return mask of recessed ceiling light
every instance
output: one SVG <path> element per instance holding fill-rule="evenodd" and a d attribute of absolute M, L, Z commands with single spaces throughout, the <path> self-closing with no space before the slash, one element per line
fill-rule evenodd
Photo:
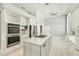
<path fill-rule="evenodd" d="M 45 5 L 49 5 L 49 3 L 45 3 Z"/>
<path fill-rule="evenodd" d="M 26 9 L 24 7 L 20 7 L 24 10 Z"/>
<path fill-rule="evenodd" d="M 55 12 L 56 13 L 53 12 L 49 14 L 51 15 L 54 16 L 52 15 L 57 15 L 59 13 Z"/>

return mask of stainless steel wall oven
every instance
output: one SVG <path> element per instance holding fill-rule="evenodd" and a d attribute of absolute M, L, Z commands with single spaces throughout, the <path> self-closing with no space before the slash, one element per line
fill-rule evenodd
<path fill-rule="evenodd" d="M 8 29 L 7 42 L 7 48 L 15 45 L 20 43 L 20 26 L 21 25 L 17 24 L 8 23 Z"/>

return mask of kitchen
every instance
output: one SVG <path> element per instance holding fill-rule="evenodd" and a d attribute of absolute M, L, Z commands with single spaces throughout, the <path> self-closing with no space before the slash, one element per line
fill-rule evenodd
<path fill-rule="evenodd" d="M 79 10 L 78 7 L 79 8 L 79 4 L 65 4 L 66 3 L 60 4 L 56 4 L 56 5 L 52 3 L 39 3 L 35 5 L 35 4 L 28 3 L 24 4 L 17 3 L 11 4 L 13 3 L 4 3 L 0 4 L 0 25 L 1 23 L 0 28 L 0 34 L 1 32 L 0 39 L 1 37 L 0 42 L 0 55 L 3 56 L 13 56 L 11 55 L 18 56 L 51 56 L 55 55 L 53 54 L 55 49 L 51 49 L 53 48 L 57 48 L 56 45 L 53 46 L 53 42 L 54 43 L 62 44 L 56 41 L 57 42 L 55 43 L 54 41 L 58 39 L 62 39 L 63 41 L 64 38 L 64 41 L 69 42 L 71 42 L 67 44 L 66 42 L 67 47 L 66 45 L 65 48 L 66 51 L 65 54 L 58 53 L 60 54 L 58 55 L 79 55 L 78 50 L 78 36 L 76 37 L 77 39 L 73 38 L 69 38 L 71 37 L 77 35 L 78 35 L 78 29 L 77 27 L 76 29 L 76 25 L 78 27 L 79 24 L 78 23 L 78 18 L 79 20 L 78 16 L 74 17 L 76 15 L 78 15 Z M 77 53 L 73 54 L 73 50 L 72 52 L 68 51 L 70 50 L 70 46 L 67 45 L 77 45 L 74 47 L 76 47 Z M 52 9 L 51 6 L 56 7 L 56 9 Z M 36 6 L 34 7 L 36 8 L 32 8 L 32 5 Z M 38 7 L 39 5 L 39 9 L 35 9 Z M 76 12 L 73 10 L 77 9 L 78 9 L 78 10 L 76 10 Z M 31 12 L 27 11 L 29 10 L 33 12 Z M 70 43 L 74 43 L 75 44 L 70 44 Z M 63 46 L 58 47 L 60 48 Z M 74 20 L 75 18 L 76 20 L 76 21 Z M 70 9 L 65 9 L 68 8 Z M 75 21 L 76 23 L 73 22 Z M 76 41 L 75 43 L 73 42 Z M 73 7 L 71 6 L 73 5 Z M 72 17 L 72 21 L 71 19 Z M 73 24 L 77 24 L 75 25 Z M 62 6 L 63 5 L 65 6 Z M 34 12 L 36 13 L 33 13 Z M 74 15 L 71 15 L 72 14 Z M 63 36 L 63 39 L 62 38 Z"/>

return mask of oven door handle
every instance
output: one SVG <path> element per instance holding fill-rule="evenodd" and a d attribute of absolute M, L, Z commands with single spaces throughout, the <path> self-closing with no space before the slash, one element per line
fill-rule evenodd
<path fill-rule="evenodd" d="M 9 37 L 20 36 L 20 33 L 15 33 L 17 34 L 8 34 L 7 36 Z"/>

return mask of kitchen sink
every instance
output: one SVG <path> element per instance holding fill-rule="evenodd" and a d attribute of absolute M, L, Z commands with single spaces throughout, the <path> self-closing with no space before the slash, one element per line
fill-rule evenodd
<path fill-rule="evenodd" d="M 38 35 L 34 37 L 40 38 L 43 38 L 47 36 L 48 35 Z"/>

